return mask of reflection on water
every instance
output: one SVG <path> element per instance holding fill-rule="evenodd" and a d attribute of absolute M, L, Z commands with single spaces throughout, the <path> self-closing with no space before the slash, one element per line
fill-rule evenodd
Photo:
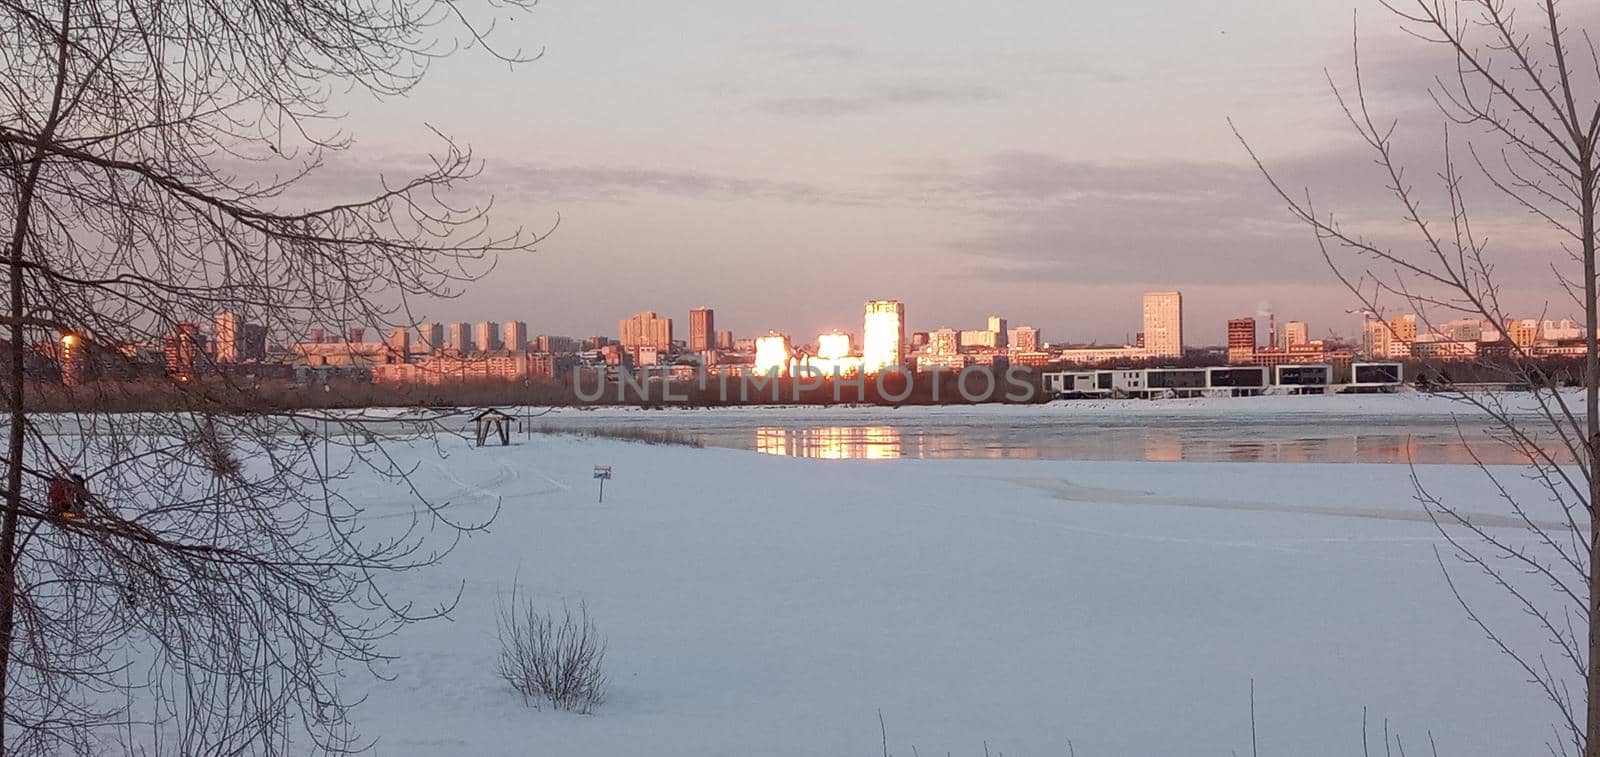
<path fill-rule="evenodd" d="M 1461 430 L 1454 427 L 1419 427 L 1371 430 L 1303 427 L 1189 425 L 1170 427 L 1009 428 L 1002 425 L 909 425 L 903 427 L 892 425 L 764 426 L 754 429 L 753 449 L 766 454 L 827 459 L 966 458 L 1031 458 L 1077 460 L 1209 461 L 1422 464 L 1523 464 L 1527 456 L 1492 439 L 1486 430 Z M 742 429 L 706 429 L 699 432 L 707 444 L 750 449 L 749 427 Z M 1559 453 L 1555 458 L 1564 461 L 1571 456 Z"/>
<path fill-rule="evenodd" d="M 893 459 L 901 457 L 900 430 L 887 426 L 855 427 L 837 426 L 832 427 L 794 429 L 766 427 L 757 428 L 755 449 L 762 453 L 787 456 L 830 459 Z"/>

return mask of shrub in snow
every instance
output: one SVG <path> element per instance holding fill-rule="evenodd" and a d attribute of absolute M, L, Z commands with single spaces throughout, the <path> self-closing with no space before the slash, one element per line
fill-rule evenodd
<path fill-rule="evenodd" d="M 606 683 L 603 668 L 606 645 L 587 612 L 586 605 L 580 604 L 576 614 L 564 603 L 560 614 L 543 612 L 529 600 L 519 600 L 514 588 L 511 600 L 500 608 L 497 625 L 500 650 L 498 674 L 521 694 L 526 704 L 538 707 L 543 700 L 558 709 L 586 714 L 602 702 Z"/>

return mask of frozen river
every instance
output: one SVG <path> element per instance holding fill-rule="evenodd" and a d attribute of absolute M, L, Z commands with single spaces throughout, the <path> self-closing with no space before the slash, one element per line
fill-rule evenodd
<path fill-rule="evenodd" d="M 1478 410 L 1439 398 L 1401 395 L 1370 397 L 1280 397 L 1184 401 L 1066 402 L 1042 406 L 918 407 L 820 407 L 562 411 L 541 420 L 555 427 L 622 427 L 668 429 L 693 434 L 707 445 L 797 457 L 832 459 L 972 459 L 1001 458 L 1108 461 L 1187 461 L 1472 464 L 1476 459 L 1489 464 L 1524 463 L 1523 454 L 1493 439 L 1494 426 Z M 1535 412 L 1527 412 L 1523 422 L 1556 450 L 1561 446 Z"/>

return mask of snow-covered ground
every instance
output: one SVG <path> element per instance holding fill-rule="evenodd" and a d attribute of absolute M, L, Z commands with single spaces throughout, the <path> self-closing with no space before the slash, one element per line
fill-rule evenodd
<path fill-rule="evenodd" d="M 538 435 L 511 447 L 476 449 L 451 439 L 441 461 L 426 444 L 411 452 L 426 490 L 470 512 L 502 507 L 490 532 L 473 536 L 437 568 L 405 576 L 401 590 L 420 600 L 466 592 L 451 621 L 408 627 L 389 649 L 400 656 L 355 716 L 379 755 L 823 755 L 880 753 L 880 710 L 893 754 L 1017 755 L 1083 755 L 1249 754 L 1249 689 L 1253 678 L 1262 755 L 1359 755 L 1363 707 L 1375 732 L 1385 717 L 1417 754 L 1430 732 L 1452 757 L 1543 753 L 1554 716 L 1509 660 L 1496 654 L 1449 595 L 1434 556 L 1442 541 L 1414 501 L 1406 466 L 1357 465 L 917 460 L 842 462 Z M 494 607 L 518 575 L 525 593 L 552 607 L 582 600 L 609 639 L 610 700 L 589 716 L 530 710 L 495 675 Z M 1478 472 L 1462 465 L 1418 468 L 1423 481 L 1469 512 L 1499 513 Z M 1491 602 L 1482 609 L 1521 643 L 1538 641 L 1511 609 Z M 389 492 L 353 481 L 349 488 L 381 514 Z M 599 505 L 591 468 L 616 466 Z"/>

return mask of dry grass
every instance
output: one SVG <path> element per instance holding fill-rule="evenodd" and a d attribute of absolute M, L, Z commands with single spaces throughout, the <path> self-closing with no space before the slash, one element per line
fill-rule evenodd
<path fill-rule="evenodd" d="M 673 445 L 700 448 L 704 447 L 702 440 L 697 436 L 680 431 L 633 427 L 613 427 L 591 426 L 581 427 L 543 424 L 532 429 L 537 433 L 546 434 L 560 434 L 599 438 L 604 438 L 658 445 Z"/>

